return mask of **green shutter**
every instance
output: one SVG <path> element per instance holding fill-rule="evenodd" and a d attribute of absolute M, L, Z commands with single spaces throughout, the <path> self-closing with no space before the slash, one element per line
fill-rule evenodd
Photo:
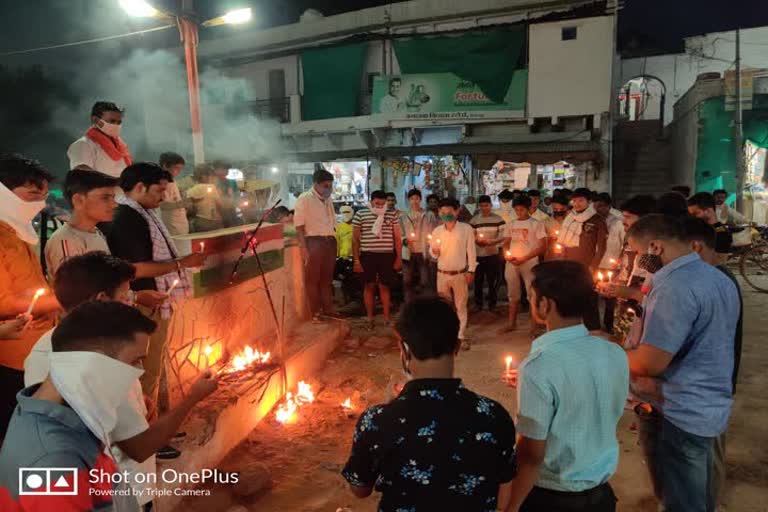
<path fill-rule="evenodd" d="M 494 102 L 503 103 L 516 69 L 524 68 L 520 64 L 526 33 L 526 26 L 519 25 L 504 29 L 471 32 L 456 36 L 419 37 L 405 40 L 395 40 L 394 47 L 402 74 L 417 73 L 453 73 L 463 79 L 476 83 L 483 92 Z"/>
<path fill-rule="evenodd" d="M 361 89 L 363 69 L 368 43 L 304 50 L 301 55 L 304 87 L 302 99 L 302 120 L 312 120 L 354 116 L 358 115 L 358 106 Z"/>

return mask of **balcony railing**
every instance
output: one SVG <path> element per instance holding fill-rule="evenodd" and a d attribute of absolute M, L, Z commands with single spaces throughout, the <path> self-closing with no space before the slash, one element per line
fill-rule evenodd
<path fill-rule="evenodd" d="M 290 97 L 278 98 L 258 100 L 250 102 L 250 107 L 252 114 L 259 118 L 272 119 L 282 123 L 290 122 Z"/>

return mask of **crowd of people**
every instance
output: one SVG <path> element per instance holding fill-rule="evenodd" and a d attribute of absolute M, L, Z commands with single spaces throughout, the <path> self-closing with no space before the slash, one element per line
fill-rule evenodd
<path fill-rule="evenodd" d="M 658 197 L 634 196 L 615 208 L 609 193 L 560 189 L 545 199 L 538 190 L 500 192 L 497 211 L 487 194 L 464 202 L 409 190 L 406 211 L 398 211 L 396 194 L 373 190 L 368 208 L 343 208 L 338 223 L 332 200 L 333 174 L 318 168 L 312 189 L 297 197 L 293 219 L 305 268 L 305 285 L 313 320 L 338 319 L 332 285 L 340 255 L 360 278 L 368 328 L 375 328 L 377 291 L 385 322 L 397 332 L 406 382 L 390 402 L 368 408 L 359 419 L 343 474 L 357 497 L 381 492 L 380 510 L 417 512 L 423 510 L 614 511 L 617 500 L 608 482 L 618 466 L 617 423 L 630 399 L 656 497 L 668 512 L 713 512 L 724 480 L 725 435 L 735 392 L 741 349 L 741 300 L 737 281 L 723 264 L 732 244 L 728 223 L 740 222 L 736 212 L 723 206 L 722 193 L 669 191 Z M 0 326 L 0 510 L 68 510 L 151 509 L 151 494 L 86 492 L 100 486 L 87 477 L 89 470 L 155 472 L 155 457 L 177 457 L 180 453 L 169 445 L 192 408 L 217 388 L 217 376 L 205 371 L 177 405 L 164 403 L 160 387 L 171 302 L 185 298 L 189 285 L 186 270 L 204 265 L 205 255 L 176 245 L 172 236 L 189 232 L 190 223 L 208 231 L 230 224 L 235 213 L 228 184 L 221 187 L 224 165 L 199 166 L 194 170 L 198 184 L 182 194 L 176 183 L 186 163 L 180 155 L 164 152 L 158 163 L 134 162 L 120 135 L 122 109 L 100 101 L 93 108 L 90 128 L 68 149 L 72 167 L 62 185 L 72 216 L 49 239 L 41 255 L 33 220 L 43 208 L 53 176 L 39 163 L 19 155 L 0 155 Z M 466 332 L 471 310 L 496 309 L 505 282 L 509 315 L 502 335 L 516 330 L 522 304 L 529 305 L 531 354 L 505 377 L 518 393 L 517 409 L 511 415 L 501 404 L 465 389 L 455 371 L 455 356 L 473 345 Z M 81 491 L 75 496 L 26 495 L 19 468 L 76 468 Z M 394 319 L 391 289 L 401 281 L 407 299 Z"/>

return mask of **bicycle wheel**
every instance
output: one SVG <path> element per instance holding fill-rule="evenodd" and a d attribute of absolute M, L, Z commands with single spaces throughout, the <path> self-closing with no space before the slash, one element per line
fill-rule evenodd
<path fill-rule="evenodd" d="M 768 293 L 768 245 L 759 245 L 748 250 L 742 256 L 739 265 L 741 275 L 750 286 L 758 291 Z"/>

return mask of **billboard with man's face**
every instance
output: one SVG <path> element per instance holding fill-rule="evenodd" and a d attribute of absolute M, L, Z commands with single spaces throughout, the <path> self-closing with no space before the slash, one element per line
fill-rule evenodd
<path fill-rule="evenodd" d="M 413 120 L 423 119 L 430 120 L 514 118 L 524 118 L 527 81 L 527 70 L 516 70 L 503 103 L 496 103 L 489 99 L 475 83 L 464 80 L 451 73 L 393 75 L 375 78 L 372 102 L 372 113 L 382 115 L 392 119 Z"/>

